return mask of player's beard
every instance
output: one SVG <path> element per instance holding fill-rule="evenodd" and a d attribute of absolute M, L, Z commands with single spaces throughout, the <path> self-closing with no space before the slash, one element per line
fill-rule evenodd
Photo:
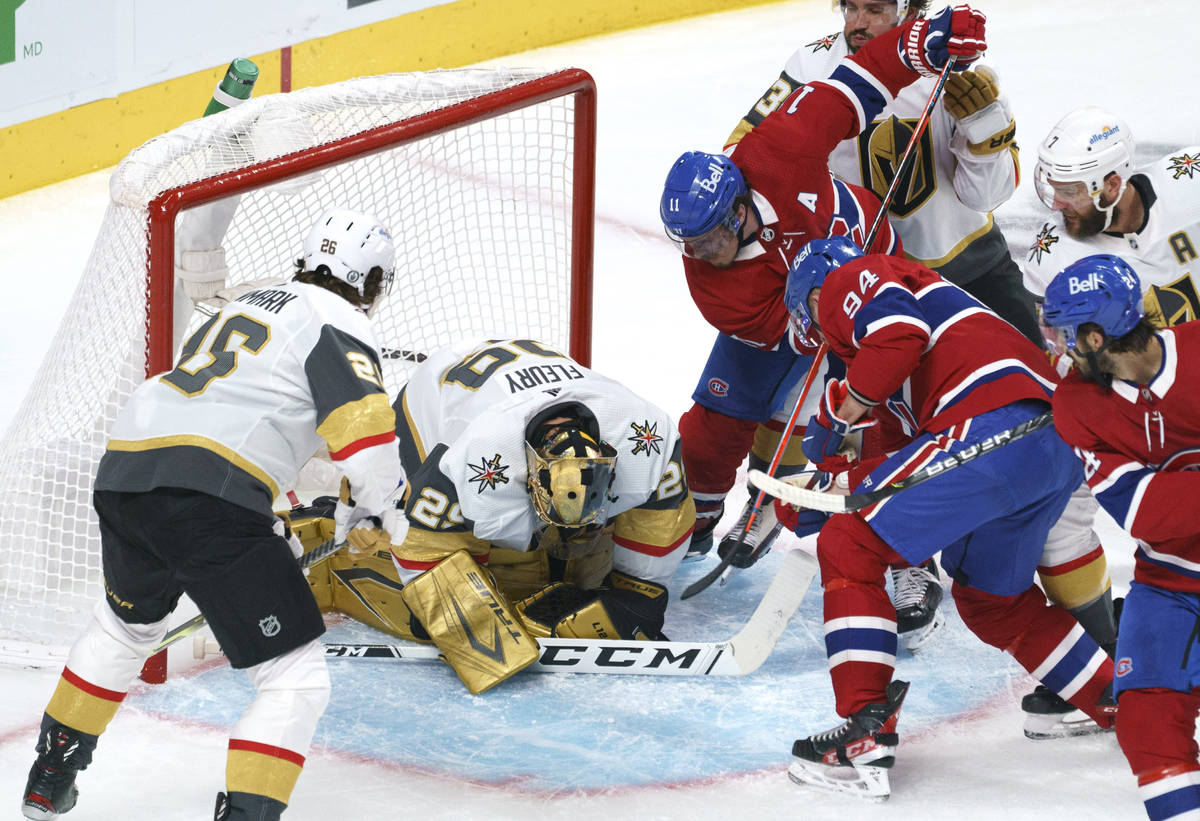
<path fill-rule="evenodd" d="M 872 35 L 869 34 L 866 29 L 854 29 L 844 33 L 845 40 L 847 44 L 849 54 L 854 54 L 867 42 L 872 39 Z M 855 44 L 854 37 L 860 37 L 864 38 L 861 43 Z"/>
<path fill-rule="evenodd" d="M 1097 235 L 1104 230 L 1106 217 L 1105 212 L 1097 208 L 1096 204 L 1089 202 L 1085 211 L 1077 211 L 1070 214 L 1073 221 L 1067 219 L 1068 215 L 1065 211 L 1063 212 L 1064 228 L 1069 237 L 1081 239 Z M 1114 209 L 1113 221 L 1116 221 L 1118 215 Z"/>

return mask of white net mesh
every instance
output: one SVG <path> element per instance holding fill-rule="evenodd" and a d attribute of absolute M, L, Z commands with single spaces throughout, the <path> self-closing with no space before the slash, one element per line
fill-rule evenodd
<path fill-rule="evenodd" d="M 194 121 L 143 145 L 118 165 L 110 183 L 111 202 L 84 274 L 34 383 L 0 445 L 0 660 L 33 663 L 54 657 L 69 643 L 102 593 L 98 526 L 90 504 L 90 485 L 116 412 L 144 375 L 148 334 L 171 334 L 171 327 L 147 329 L 148 205 L 161 193 L 287 154 L 291 161 L 331 142 L 509 87 L 535 88 L 543 72 L 499 70 L 444 71 L 374 77 L 251 100 L 221 115 Z M 373 314 L 389 390 L 394 395 L 413 363 L 399 352 L 427 352 L 465 338 L 526 336 L 568 349 L 570 331 L 575 96 L 567 94 L 362 156 L 340 156 L 336 165 L 264 188 L 251 173 L 217 209 L 233 214 L 222 243 L 230 273 L 226 286 L 290 275 L 305 232 L 326 206 L 339 205 L 375 214 L 392 230 L 397 247 L 396 286 Z M 178 313 L 193 328 L 202 317 Z M 182 212 L 176 226 L 203 212 Z"/>

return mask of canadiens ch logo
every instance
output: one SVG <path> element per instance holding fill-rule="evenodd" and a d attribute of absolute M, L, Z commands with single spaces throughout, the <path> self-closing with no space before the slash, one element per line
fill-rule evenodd
<path fill-rule="evenodd" d="M 275 615 L 271 615 L 259 620 L 258 625 L 260 630 L 264 636 L 269 638 L 277 635 L 281 629 L 281 625 L 278 619 Z"/>
<path fill-rule="evenodd" d="M 1041 263 L 1044 254 L 1049 254 L 1051 246 L 1059 242 L 1059 238 L 1054 234 L 1053 230 L 1054 226 L 1050 223 L 1046 223 L 1042 227 L 1030 249 L 1028 260 L 1033 262 L 1036 256 L 1036 262 Z"/>
<path fill-rule="evenodd" d="M 1132 660 L 1128 657 L 1123 657 L 1118 659 L 1114 667 L 1114 676 L 1121 677 L 1127 675 L 1133 671 L 1133 665 Z"/>
<path fill-rule="evenodd" d="M 476 474 L 467 481 L 478 483 L 477 492 L 481 494 L 485 489 L 494 490 L 499 485 L 509 483 L 509 477 L 505 475 L 505 471 L 509 469 L 509 466 L 501 464 L 501 456 L 498 452 L 492 459 L 482 458 L 479 465 L 468 463 L 468 467 Z"/>
<path fill-rule="evenodd" d="M 729 386 L 727 382 L 718 378 L 711 378 L 708 383 L 708 389 L 714 396 L 722 397 L 728 394 Z"/>
<path fill-rule="evenodd" d="M 1190 179 L 1194 178 L 1194 174 L 1200 170 L 1200 154 L 1196 155 L 1182 154 L 1182 155 L 1170 158 L 1170 167 L 1166 170 L 1173 171 L 1173 179 L 1179 179 L 1185 175 Z"/>
<path fill-rule="evenodd" d="M 805 45 L 811 49 L 813 54 L 823 50 L 827 51 L 831 50 L 832 46 L 836 43 L 840 34 L 836 33 L 821 38 Z"/>
<path fill-rule="evenodd" d="M 664 440 L 657 433 L 657 422 L 652 423 L 647 419 L 642 425 L 631 423 L 634 434 L 626 440 L 634 443 L 631 455 L 636 455 L 644 452 L 648 455 L 661 453 L 660 443 Z"/>

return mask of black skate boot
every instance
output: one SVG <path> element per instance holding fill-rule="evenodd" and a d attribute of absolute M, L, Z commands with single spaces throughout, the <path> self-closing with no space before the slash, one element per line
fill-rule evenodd
<path fill-rule="evenodd" d="M 770 499 L 766 499 L 756 515 L 750 529 L 746 533 L 746 526 L 754 505 L 753 495 L 747 502 L 735 525 L 721 541 L 718 547 L 718 554 L 723 560 L 731 551 L 735 551 L 734 556 L 730 563 L 733 567 L 742 568 L 748 567 L 767 554 L 782 529 L 775 514 L 774 505 Z M 757 547 L 758 553 L 753 555 Z"/>
<path fill-rule="evenodd" d="M 704 519 L 704 524 L 696 526 L 692 536 L 691 541 L 682 561 L 692 561 L 700 559 L 710 552 L 714 539 L 714 531 L 721 518 L 724 508 L 723 503 L 712 517 Z"/>
<path fill-rule="evenodd" d="M 832 791 L 849 793 L 877 800 L 884 800 L 890 796 L 888 771 L 893 765 L 898 739 L 896 727 L 900 710 L 909 686 L 908 682 L 893 680 L 886 689 L 887 702 L 870 704 L 853 714 L 839 727 L 795 742 L 792 751 L 794 760 L 789 767 L 789 778 L 795 783 L 813 786 Z"/>
<path fill-rule="evenodd" d="M 1044 685 L 1038 684 L 1034 691 L 1022 697 L 1021 706 L 1026 715 L 1023 731 L 1026 737 L 1033 740 L 1042 740 L 1091 735 L 1109 731 L 1113 728 L 1102 728 L 1090 717 Z M 1108 712 L 1116 712 L 1116 700 L 1111 696 L 1111 683 L 1098 703 Z"/>
<path fill-rule="evenodd" d="M 36 748 L 38 756 L 30 771 L 25 789 L 22 810 L 25 818 L 43 820 L 56 818 L 72 809 L 78 801 L 78 790 L 75 784 L 76 774 L 90 763 L 98 737 L 77 731 L 55 722 L 47 716 L 43 718 L 42 728 Z"/>
<path fill-rule="evenodd" d="M 262 795 L 232 791 L 228 793 L 218 791 L 214 813 L 214 821 L 280 821 L 281 816 L 287 805 L 281 802 Z"/>
<path fill-rule="evenodd" d="M 897 632 L 904 646 L 912 652 L 924 645 L 943 626 L 945 619 L 940 609 L 943 593 L 936 562 L 931 558 L 919 566 L 890 569 L 893 585 L 892 601 L 897 613 Z"/>

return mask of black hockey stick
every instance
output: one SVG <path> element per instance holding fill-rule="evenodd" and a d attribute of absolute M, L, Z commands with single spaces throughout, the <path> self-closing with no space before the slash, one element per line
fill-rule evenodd
<path fill-rule="evenodd" d="M 539 659 L 528 669 L 548 673 L 594 673 L 672 676 L 747 675 L 758 669 L 774 649 L 816 575 L 817 561 L 801 549 L 785 553 L 772 581 L 748 622 L 730 639 L 712 642 L 615 640 L 550 638 L 538 639 L 541 651 Z M 326 658 L 357 660 L 429 661 L 439 659 L 442 653 L 434 646 L 414 644 L 343 644 L 325 643 Z M 216 642 L 197 636 L 193 654 L 198 658 L 221 651 Z"/>
<path fill-rule="evenodd" d="M 194 634 L 200 630 L 205 624 L 206 620 L 203 614 L 199 614 L 168 632 L 152 652 L 157 653 L 182 639 Z M 346 542 L 336 543 L 335 539 L 331 538 L 300 557 L 297 562 L 301 568 L 311 567 L 337 552 Z"/>
<path fill-rule="evenodd" d="M 1051 412 L 1046 412 L 1012 428 L 993 435 L 957 453 L 951 454 L 903 478 L 872 491 L 847 495 L 809 490 L 795 486 L 756 470 L 749 471 L 749 480 L 754 486 L 786 503 L 813 510 L 835 513 L 853 512 L 868 507 L 916 485 L 920 484 L 1018 439 L 1049 426 L 1053 423 Z"/>
<path fill-rule="evenodd" d="M 950 59 L 941 72 L 919 119 L 915 125 L 912 134 L 864 242 L 864 252 L 869 254 L 902 178 L 910 165 L 917 146 L 956 61 Z M 750 472 L 772 479 L 785 450 L 812 381 L 827 351 L 827 346 L 823 342 L 816 355 L 802 391 L 797 400 L 769 465 L 766 473 L 755 470 Z M 731 549 L 718 566 L 684 590 L 680 599 L 690 598 L 708 587 L 728 570 L 738 551 Z M 764 495 L 761 491 L 756 494 L 751 512 L 742 531 L 742 539 L 749 532 L 764 502 Z M 759 557 L 764 538 L 744 560 L 746 566 L 752 565 Z"/>

